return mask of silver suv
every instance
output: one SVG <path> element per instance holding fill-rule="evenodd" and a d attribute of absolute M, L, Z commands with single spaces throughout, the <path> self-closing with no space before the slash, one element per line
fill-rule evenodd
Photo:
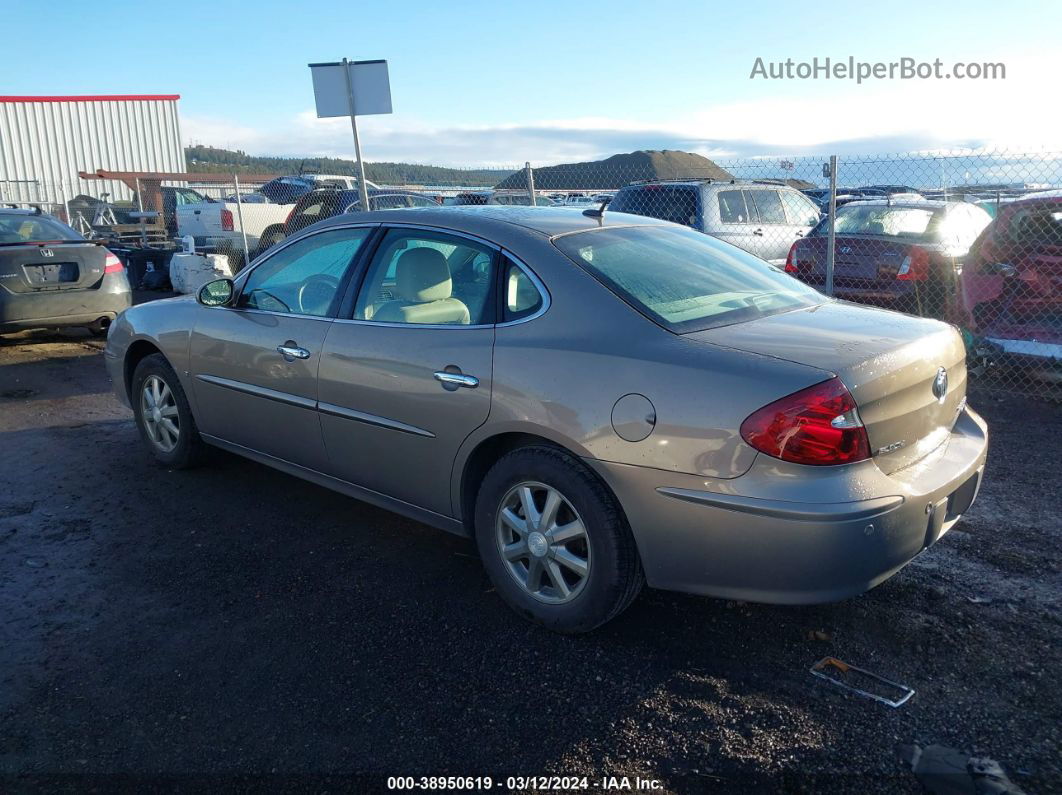
<path fill-rule="evenodd" d="M 644 215 L 685 225 L 738 246 L 773 264 L 783 264 L 794 240 L 805 235 L 821 218 L 818 207 L 799 191 L 784 184 L 746 181 L 719 182 L 706 180 L 654 181 L 629 185 L 619 190 L 609 206 L 610 211 Z"/>

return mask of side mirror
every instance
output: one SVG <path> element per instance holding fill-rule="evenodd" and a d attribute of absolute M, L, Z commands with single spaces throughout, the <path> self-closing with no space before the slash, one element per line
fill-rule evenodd
<path fill-rule="evenodd" d="M 1006 278 L 1012 277 L 1017 275 L 1017 269 L 1012 264 L 1006 263 L 991 263 L 984 267 L 983 272 L 993 275 L 997 275 Z"/>
<path fill-rule="evenodd" d="M 223 278 L 206 283 L 199 290 L 197 294 L 197 301 L 201 304 L 208 307 L 217 307 L 228 306 L 233 300 L 235 292 L 233 279 Z"/>

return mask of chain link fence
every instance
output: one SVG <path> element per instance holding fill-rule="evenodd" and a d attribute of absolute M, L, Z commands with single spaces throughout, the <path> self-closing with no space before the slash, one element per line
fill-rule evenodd
<path fill-rule="evenodd" d="M 746 250 L 830 296 L 954 323 L 964 334 L 972 383 L 980 388 L 1059 399 L 1062 384 L 1062 153 L 980 151 L 891 156 L 715 159 L 682 152 L 640 152 L 587 163 L 541 167 L 447 169 L 431 182 L 401 182 L 381 164 L 367 164 L 367 196 L 370 209 L 471 204 L 559 206 L 575 212 L 607 204 L 607 210 L 655 217 L 686 225 Z M 172 250 L 182 238 L 192 238 L 198 250 L 226 254 L 235 271 L 278 242 L 321 219 L 362 209 L 362 194 L 352 167 L 349 174 L 248 175 L 218 173 L 205 180 L 184 182 L 132 182 L 115 202 L 116 188 L 105 181 L 51 186 L 30 181 L 0 181 L 0 203 L 42 208 L 73 225 L 81 233 L 127 249 Z"/>

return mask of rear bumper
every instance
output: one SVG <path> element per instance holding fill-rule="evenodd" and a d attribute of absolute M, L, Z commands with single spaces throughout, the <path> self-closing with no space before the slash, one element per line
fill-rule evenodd
<path fill-rule="evenodd" d="M 28 293 L 16 293 L 0 290 L 0 333 L 32 328 L 88 325 L 101 318 L 112 320 L 122 311 L 131 305 L 131 294 L 127 277 L 122 273 L 105 274 L 99 287 L 94 289 L 44 290 Z"/>
<path fill-rule="evenodd" d="M 588 461 L 614 489 L 626 513 L 639 549 L 649 586 L 740 600 L 787 604 L 831 602 L 864 592 L 884 581 L 951 529 L 976 496 L 987 455 L 987 426 L 975 412 L 965 409 L 946 443 L 917 464 L 886 476 L 872 460 L 846 467 L 808 467 L 789 464 L 761 455 L 746 475 L 726 482 L 625 465 Z M 820 499 L 809 503 L 809 494 Z"/>

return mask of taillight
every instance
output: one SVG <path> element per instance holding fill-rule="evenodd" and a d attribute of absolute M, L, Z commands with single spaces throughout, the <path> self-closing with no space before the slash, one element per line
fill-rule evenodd
<path fill-rule="evenodd" d="M 929 253 L 923 248 L 916 246 L 911 246 L 908 254 L 902 262 L 897 272 L 896 279 L 906 281 L 924 281 L 928 279 L 929 273 Z"/>
<path fill-rule="evenodd" d="M 760 452 L 790 462 L 812 465 L 833 465 L 857 462 L 870 458 L 869 441 L 853 398 L 839 378 L 835 377 L 769 404 L 749 415 L 741 424 L 740 432 L 743 439 Z"/>
<path fill-rule="evenodd" d="M 105 257 L 104 266 L 104 274 L 117 273 L 124 271 L 124 266 L 117 256 L 112 253 L 108 252 Z"/>
<path fill-rule="evenodd" d="M 795 242 L 791 247 L 788 253 L 784 269 L 786 273 L 795 274 L 799 271 L 796 260 L 796 253 L 799 243 Z"/>
<path fill-rule="evenodd" d="M 221 225 L 222 231 L 234 231 L 234 224 L 233 213 L 226 208 L 221 208 Z"/>

